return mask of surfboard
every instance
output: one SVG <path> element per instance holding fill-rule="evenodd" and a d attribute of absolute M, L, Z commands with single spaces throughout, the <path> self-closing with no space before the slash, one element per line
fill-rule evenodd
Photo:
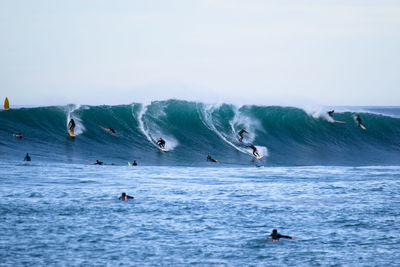
<path fill-rule="evenodd" d="M 7 110 L 9 109 L 9 101 L 7 97 L 6 96 L 4 103 L 4 109 Z"/>
<path fill-rule="evenodd" d="M 347 123 L 343 121 L 333 120 L 334 122 L 339 123 Z"/>
<path fill-rule="evenodd" d="M 128 166 L 131 166 L 131 164 L 132 163 L 128 162 Z"/>
<path fill-rule="evenodd" d="M 366 130 L 366 127 L 362 124 L 358 125 L 364 130 Z"/>
<path fill-rule="evenodd" d="M 22 139 L 24 137 L 22 135 L 18 134 L 13 134 L 13 136 L 19 139 Z"/>
<path fill-rule="evenodd" d="M 69 129 L 68 131 L 69 135 L 73 138 L 75 138 L 75 135 L 73 131 Z"/>
<path fill-rule="evenodd" d="M 263 156 L 255 156 L 256 159 L 260 160 Z"/>
<path fill-rule="evenodd" d="M 99 127 L 104 130 L 106 132 L 116 137 L 119 137 L 119 135 L 115 133 L 114 133 L 110 130 L 109 129 L 102 126 Z"/>
<path fill-rule="evenodd" d="M 168 149 L 159 147 L 159 149 L 164 152 L 170 151 Z"/>

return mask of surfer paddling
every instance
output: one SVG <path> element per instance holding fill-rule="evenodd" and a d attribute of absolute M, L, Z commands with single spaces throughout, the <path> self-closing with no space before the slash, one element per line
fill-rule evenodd
<path fill-rule="evenodd" d="M 280 238 L 285 238 L 290 239 L 295 241 L 297 240 L 293 237 L 282 235 L 277 232 L 277 229 L 273 229 L 272 233 L 271 233 L 267 239 L 272 241 L 273 242 L 278 242 Z"/>
<path fill-rule="evenodd" d="M 108 131 L 113 134 L 116 134 L 116 131 L 112 128 L 107 128 Z"/>
<path fill-rule="evenodd" d="M 24 161 L 31 161 L 31 158 L 29 154 L 30 153 L 26 153 L 26 155 L 24 159 Z"/>
<path fill-rule="evenodd" d="M 134 197 L 132 196 L 126 195 L 126 194 L 124 191 L 119 198 L 119 200 L 124 201 L 128 201 L 130 199 L 134 199 Z"/>
<path fill-rule="evenodd" d="M 20 133 L 13 134 L 13 136 L 21 140 L 22 140 L 23 136 L 22 137 L 22 133 L 18 132 Z"/>
<path fill-rule="evenodd" d="M 246 130 L 246 128 L 241 129 L 238 133 L 239 137 L 239 140 L 241 143 L 244 137 L 244 133 L 248 133 Z"/>
<path fill-rule="evenodd" d="M 219 161 L 214 159 L 209 155 L 207 155 L 206 160 L 207 158 L 207 162 L 213 162 L 218 163 L 216 162 L 222 163 L 220 162 Z"/>

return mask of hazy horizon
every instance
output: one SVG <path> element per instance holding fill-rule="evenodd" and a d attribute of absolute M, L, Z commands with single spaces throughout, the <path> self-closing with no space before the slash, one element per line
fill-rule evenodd
<path fill-rule="evenodd" d="M 179 99 L 211 103 L 222 102 L 238 104 L 277 105 L 368 106 L 396 106 L 400 97 L 398 70 L 400 66 L 400 1 L 373 1 L 341 0 L 325 2 L 308 0 L 292 1 L 179 1 L 82 1 L 54 2 L 49 0 L 31 1 L 1 1 L 0 6 L 0 98 L 9 97 L 11 105 L 63 105 L 67 104 L 110 105 L 170 99 Z"/>

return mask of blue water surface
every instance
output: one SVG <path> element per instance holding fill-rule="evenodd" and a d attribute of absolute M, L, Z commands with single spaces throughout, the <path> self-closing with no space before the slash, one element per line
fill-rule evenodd
<path fill-rule="evenodd" d="M 182 167 L 151 167 L 97 166 L 73 164 L 1 162 L 0 170 L 0 266 L 29 265 L 95 265 L 178 266 L 188 265 L 209 266 L 323 266 L 327 265 L 346 266 L 398 266 L 400 262 L 400 167 L 306 167 L 228 168 L 218 164 L 216 168 Z M 282 239 L 277 243 L 267 242 L 267 237 L 274 227 L 282 234 L 294 236 L 297 240 Z M 117 200 L 123 191 L 136 198 L 132 201 L 124 202 Z"/>

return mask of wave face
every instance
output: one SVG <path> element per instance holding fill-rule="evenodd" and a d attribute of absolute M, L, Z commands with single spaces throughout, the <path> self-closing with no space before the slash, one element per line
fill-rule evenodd
<path fill-rule="evenodd" d="M 269 106 L 236 106 L 228 104 L 212 105 L 176 100 L 156 101 L 148 105 L 135 103 L 130 105 L 108 106 L 74 106 L 76 105 L 15 109 L 0 111 L 0 159 L 4 161 L 11 160 L 22 160 L 25 154 L 30 153 L 33 161 L 87 162 L 98 159 L 107 163 L 126 165 L 128 161 L 137 160 L 140 165 L 215 166 L 205 161 L 207 154 L 223 162 L 223 166 L 238 165 L 257 165 L 280 166 L 309 165 L 340 165 L 349 166 L 372 165 L 400 165 L 400 107 L 364 108 L 356 112 L 351 108 L 334 114 L 336 119 L 347 123 L 335 123 L 326 116 L 326 112 L 311 111 L 293 107 Z M 255 161 L 250 150 L 238 141 L 237 131 L 245 127 L 249 133 L 245 135 L 244 144 L 253 143 L 264 157 L 259 161 Z M 71 139 L 67 132 L 67 125 L 69 118 L 74 118 L 76 123 L 76 139 Z M 161 152 L 155 143 L 161 137 L 166 140 L 167 153 Z M 362 130 L 357 124 L 354 117 L 359 114 L 368 130 Z M 114 136 L 101 129 L 101 126 L 114 128 L 120 137 Z M 24 138 L 20 140 L 12 135 L 20 131 Z"/>

